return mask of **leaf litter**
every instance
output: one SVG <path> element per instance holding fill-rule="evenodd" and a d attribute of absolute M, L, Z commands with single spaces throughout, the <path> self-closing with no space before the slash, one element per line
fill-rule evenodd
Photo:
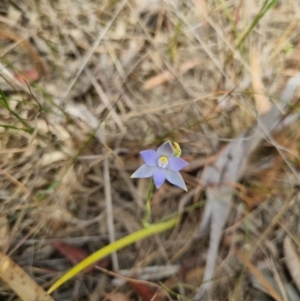
<path fill-rule="evenodd" d="M 174 299 L 197 299 L 201 294 L 211 292 L 216 300 L 265 300 L 269 297 L 296 300 L 300 295 L 294 268 L 298 259 L 296 252 L 286 241 L 288 236 L 299 246 L 299 199 L 298 195 L 299 145 L 298 90 L 293 98 L 281 93 L 291 77 L 297 81 L 299 44 L 298 39 L 299 3 L 289 0 L 283 5 L 278 1 L 258 1 L 259 6 L 243 1 L 152 1 L 148 6 L 142 1 L 93 1 L 77 2 L 68 1 L 40 1 L 38 7 L 29 2 L 26 6 L 15 2 L 0 4 L 1 88 L 3 95 L 0 110 L 0 246 L 6 262 L 10 260 L 22 268 L 35 285 L 48 289 L 58 276 L 70 267 L 68 256 L 58 253 L 52 243 L 59 241 L 82 254 L 90 254 L 112 241 L 139 229 L 147 183 L 143 179 L 133 183 L 129 175 L 140 166 L 138 153 L 144 149 L 155 149 L 166 140 L 179 141 L 185 159 L 191 163 L 183 173 L 189 189 L 188 195 L 167 184 L 154 193 L 152 203 L 153 221 L 181 211 L 181 224 L 171 232 L 147 239 L 117 252 L 114 261 L 124 275 L 156 283 Z M 136 300 L 143 295 L 129 285 L 129 280 L 114 281 L 119 278 L 93 269 L 93 274 L 81 274 L 53 294 L 54 300 L 94 300 L 113 299 Z M 16 298 L 18 284 L 7 281 L 5 274 L 0 286 L 0 298 L 7 301 Z M 276 4 L 261 17 L 257 14 L 267 3 Z M 251 32 L 247 31 L 257 16 L 259 21 Z M 149 292 L 145 298 L 165 298 Z M 202 235 L 207 230 L 209 237 L 198 235 L 199 223 Z M 238 49 L 233 47 L 242 40 Z"/>
<path fill-rule="evenodd" d="M 199 300 L 210 290 L 211 282 L 216 264 L 217 256 L 223 229 L 229 217 L 234 190 L 233 184 L 238 182 L 243 176 L 248 165 L 249 158 L 259 145 L 263 139 L 269 139 L 273 129 L 277 127 L 283 115 L 288 109 L 294 98 L 294 92 L 300 84 L 300 74 L 289 80 L 278 102 L 264 115 L 258 116 L 257 123 L 243 133 L 225 147 L 216 160 L 214 164 L 205 169 L 201 178 L 202 183 L 206 186 L 206 191 L 207 201 L 201 223 L 200 230 L 201 232 L 205 231 L 210 222 L 210 242 L 205 272 L 203 278 L 204 285 L 201 286 L 194 299 Z"/>

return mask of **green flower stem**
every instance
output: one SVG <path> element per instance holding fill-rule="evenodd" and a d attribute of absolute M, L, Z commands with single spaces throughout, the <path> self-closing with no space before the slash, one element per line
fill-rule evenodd
<path fill-rule="evenodd" d="M 154 186 L 154 182 L 151 178 L 148 190 L 147 195 L 145 206 L 145 214 L 143 219 L 142 220 L 142 224 L 144 228 L 148 227 L 151 223 L 151 200 L 153 192 Z"/>
<path fill-rule="evenodd" d="M 145 229 L 141 229 L 117 240 L 109 244 L 95 252 L 83 260 L 68 271 L 57 280 L 49 289 L 47 292 L 49 295 L 67 281 L 72 278 L 91 265 L 94 264 L 101 259 L 104 258 L 112 253 L 122 249 L 134 243 L 151 236 L 165 231 L 175 227 L 180 220 L 176 217 L 172 219 L 164 222 L 152 224 Z"/>

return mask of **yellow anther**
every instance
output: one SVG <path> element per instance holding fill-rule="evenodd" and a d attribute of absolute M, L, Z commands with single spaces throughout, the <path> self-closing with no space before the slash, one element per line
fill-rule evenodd
<path fill-rule="evenodd" d="M 177 142 L 173 142 L 172 145 L 174 152 L 174 156 L 179 157 L 180 157 L 181 153 L 181 149 L 179 144 Z"/>
<path fill-rule="evenodd" d="M 165 156 L 161 156 L 158 160 L 158 166 L 164 168 L 167 166 L 168 162 L 168 158 Z"/>

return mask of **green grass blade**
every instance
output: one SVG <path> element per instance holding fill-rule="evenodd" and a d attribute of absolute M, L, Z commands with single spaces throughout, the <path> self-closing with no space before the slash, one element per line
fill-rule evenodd
<path fill-rule="evenodd" d="M 19 120 L 29 133 L 33 133 L 34 129 L 22 118 L 14 111 L 12 110 L 11 109 L 8 102 L 6 97 L 2 90 L 0 90 L 0 105 L 1 105 L 6 109 L 15 117 Z"/>
<path fill-rule="evenodd" d="M 156 224 L 153 224 L 146 228 L 137 231 L 114 242 L 106 246 L 92 254 L 88 257 L 75 266 L 67 272 L 54 283 L 46 293 L 50 294 L 67 281 L 75 276 L 92 264 L 109 255 L 114 252 L 119 250 L 136 242 L 153 235 L 165 231 L 174 227 L 178 221 L 177 217 L 168 221 Z"/>
<path fill-rule="evenodd" d="M 236 45 L 236 48 L 240 48 L 244 42 L 245 40 L 252 31 L 254 27 L 255 27 L 265 14 L 265 13 L 273 7 L 278 1 L 279 0 L 270 0 L 272 1 L 266 0 L 263 5 L 259 12 L 256 16 L 253 21 L 244 33 L 239 40 Z"/>
<path fill-rule="evenodd" d="M 32 131 L 24 128 L 21 128 L 6 124 L 0 124 L 0 127 L 2 127 L 6 129 L 18 130 L 16 131 L 20 130 L 28 133 L 32 133 L 30 132 Z"/>

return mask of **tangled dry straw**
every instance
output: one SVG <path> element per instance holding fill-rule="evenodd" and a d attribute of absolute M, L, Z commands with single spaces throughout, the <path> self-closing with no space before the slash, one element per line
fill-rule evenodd
<path fill-rule="evenodd" d="M 71 265 L 53 244 L 58 240 L 91 253 L 113 240 L 140 229 L 148 180 L 131 180 L 130 175 L 140 165 L 139 150 L 155 148 L 167 140 L 180 142 L 182 157 L 191 163 L 183 175 L 190 192 L 186 194 L 176 187 L 166 184 L 156 191 L 152 200 L 153 220 L 158 220 L 187 206 L 207 200 L 201 181 L 201 170 L 214 162 L 225 145 L 249 127 L 276 102 L 288 79 L 299 72 L 299 21 L 300 3 L 294 0 L 276 1 L 241 43 L 241 39 L 266 1 L 217 0 L 163 1 L 154 0 L 102 1 L 3 1 L 0 5 L 0 90 L 0 249 L 19 265 L 38 283 L 46 289 Z M 299 245 L 299 183 L 272 142 L 264 140 L 253 155 L 243 179 L 233 185 L 235 199 L 220 247 L 213 284 L 218 286 L 216 300 L 268 300 L 268 296 L 281 300 L 299 300 L 299 292 L 292 267 L 300 264 L 291 239 Z M 116 269 L 137 271 L 132 276 L 142 279 L 143 272 L 155 265 L 158 271 L 171 271 L 159 277 L 148 276 L 147 281 L 160 282 L 171 291 L 173 300 L 179 294 L 192 299 L 201 282 L 207 254 L 208 237 L 198 238 L 203 206 L 196 207 L 183 215 L 181 223 L 175 230 L 142 241 L 115 254 L 111 265 Z M 57 300 L 104 300 L 106 293 L 117 292 L 132 300 L 138 297 L 129 285 L 95 271 L 71 281 L 52 296 Z M 299 144 L 298 93 L 286 115 L 292 118 L 274 137 L 289 163 L 299 171 Z M 10 286 L 0 281 L 0 300 L 14 300 L 15 296 Z M 255 253 L 251 253 L 251 244 L 260 239 L 261 244 Z M 283 259 L 292 258 L 287 265 Z"/>

